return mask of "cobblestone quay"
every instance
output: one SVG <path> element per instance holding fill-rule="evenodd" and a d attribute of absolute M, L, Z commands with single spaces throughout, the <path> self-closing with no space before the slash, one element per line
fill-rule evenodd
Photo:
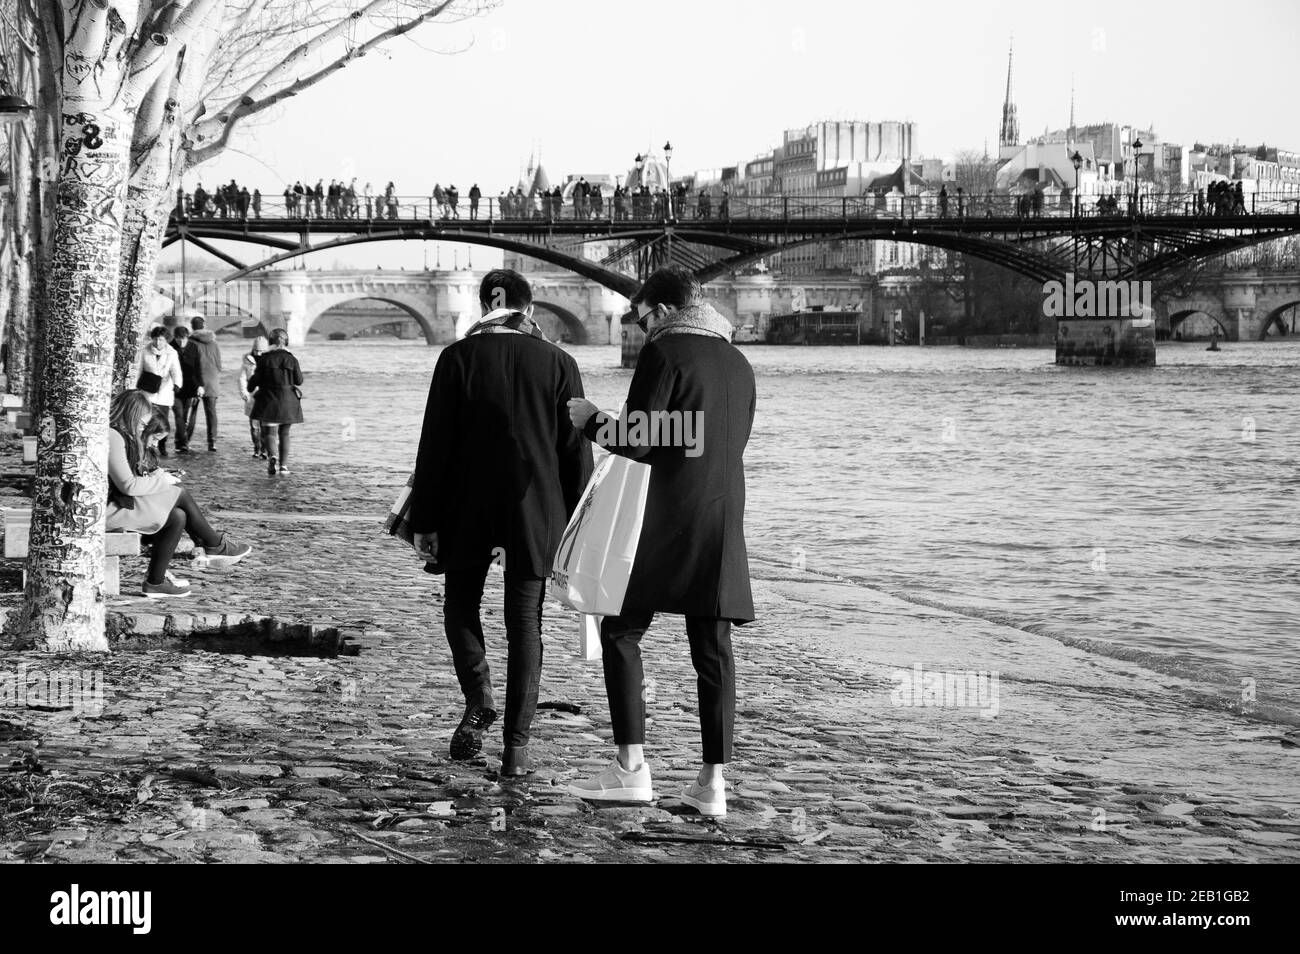
<path fill-rule="evenodd" d="M 705 822 L 674 799 L 699 760 L 694 680 L 680 618 L 660 617 L 646 640 L 650 756 L 659 798 L 652 806 L 593 807 L 565 794 L 568 781 L 597 771 L 613 754 L 600 666 L 577 659 L 577 617 L 552 602 L 545 609 L 547 652 L 533 748 L 540 770 L 522 782 L 498 779 L 499 734 L 491 734 L 479 761 L 453 764 L 446 744 L 463 708 L 440 626 L 440 584 L 380 531 L 382 519 L 410 464 L 406 456 L 387 453 L 382 433 L 418 427 L 418 409 L 337 434 L 350 409 L 310 388 L 308 414 L 292 476 L 271 480 L 249 455 L 236 401 L 226 401 L 222 452 L 181 458 L 188 484 L 218 524 L 255 542 L 255 554 L 232 572 L 178 569 L 198 590 L 190 599 L 154 602 L 136 598 L 144 560 L 123 561 L 123 597 L 112 601 L 117 637 L 110 656 L 79 657 L 0 652 L 0 860 L 62 862 L 263 861 L 267 862 L 610 861 L 1292 861 L 1300 859 L 1300 818 L 1295 817 L 1295 739 L 1228 711 L 1207 708 L 1189 720 L 1179 681 L 991 623 L 899 600 L 856 583 L 753 555 L 758 622 L 735 631 L 739 674 L 738 731 L 727 818 Z M 928 671 L 997 672 L 1000 682 L 976 707 L 933 706 L 905 687 L 919 658 Z M 485 601 L 491 663 L 499 683 L 505 675 L 499 576 L 491 575 Z M 82 691 L 71 700 L 49 688 L 75 673 Z M 21 471 L 19 451 L 10 445 L 2 469 Z"/>

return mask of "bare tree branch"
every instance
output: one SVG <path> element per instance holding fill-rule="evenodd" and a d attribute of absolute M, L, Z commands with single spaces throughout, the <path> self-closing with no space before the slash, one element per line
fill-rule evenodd
<path fill-rule="evenodd" d="M 192 141 L 203 144 L 191 150 L 191 164 L 197 165 L 212 157 L 225 147 L 239 122 L 307 89 L 389 40 L 402 35 L 437 17 L 450 7 L 455 0 L 443 0 L 430 9 L 396 24 L 354 47 L 316 71 L 293 82 L 281 89 L 260 99 L 253 99 L 247 92 L 241 96 L 237 104 L 212 119 L 196 125 Z M 301 58 L 303 49 L 311 43 L 301 45 L 289 55 L 291 59 Z M 337 26 L 328 31 L 331 39 L 338 39 Z M 280 73 L 283 62 L 267 74 Z M 265 88 L 265 78 L 253 88 Z M 319 50 L 319 43 L 311 48 Z"/>

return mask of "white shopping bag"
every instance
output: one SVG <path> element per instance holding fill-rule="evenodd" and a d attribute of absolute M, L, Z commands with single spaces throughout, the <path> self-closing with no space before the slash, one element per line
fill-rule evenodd
<path fill-rule="evenodd" d="M 600 631 L 601 617 L 587 614 L 582 614 L 581 619 L 581 625 L 579 647 L 579 653 L 584 661 L 594 661 L 602 658 L 602 649 L 600 639 Z"/>
<path fill-rule="evenodd" d="M 550 594 L 569 607 L 593 616 L 616 616 L 621 612 L 641 532 L 651 467 L 611 453 L 598 464 L 562 537 L 550 579 Z"/>

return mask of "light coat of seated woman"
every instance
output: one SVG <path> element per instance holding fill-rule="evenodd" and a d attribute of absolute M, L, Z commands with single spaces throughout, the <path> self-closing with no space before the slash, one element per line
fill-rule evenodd
<path fill-rule="evenodd" d="M 147 446 L 145 431 L 153 415 L 149 394 L 139 390 L 127 390 L 113 400 L 110 417 L 109 448 L 109 498 L 106 523 L 107 530 L 129 530 L 141 533 L 151 544 L 150 566 L 140 593 L 149 598 L 188 596 L 191 591 L 188 582 L 175 578 L 168 569 L 182 533 L 187 532 L 195 545 L 206 548 L 212 566 L 231 566 L 252 551 L 250 545 L 237 543 L 212 528 L 188 491 L 180 487 L 178 476 L 157 467 Z"/>

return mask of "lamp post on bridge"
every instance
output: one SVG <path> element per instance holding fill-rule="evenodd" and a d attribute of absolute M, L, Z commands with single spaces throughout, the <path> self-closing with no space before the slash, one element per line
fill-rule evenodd
<path fill-rule="evenodd" d="M 1134 166 L 1134 175 L 1131 212 L 1133 227 L 1132 247 L 1130 252 L 1131 262 L 1131 277 L 1132 281 L 1137 281 L 1137 267 L 1139 234 L 1138 215 L 1139 211 L 1138 156 L 1138 151 L 1143 144 L 1140 138 L 1134 138 L 1131 148 Z"/>
<path fill-rule="evenodd" d="M 1074 207 L 1074 216 L 1077 220 L 1080 214 L 1080 200 L 1079 196 L 1080 180 L 1080 172 L 1083 161 L 1083 158 L 1077 149 L 1070 158 L 1076 173 L 1075 182 Z"/>

